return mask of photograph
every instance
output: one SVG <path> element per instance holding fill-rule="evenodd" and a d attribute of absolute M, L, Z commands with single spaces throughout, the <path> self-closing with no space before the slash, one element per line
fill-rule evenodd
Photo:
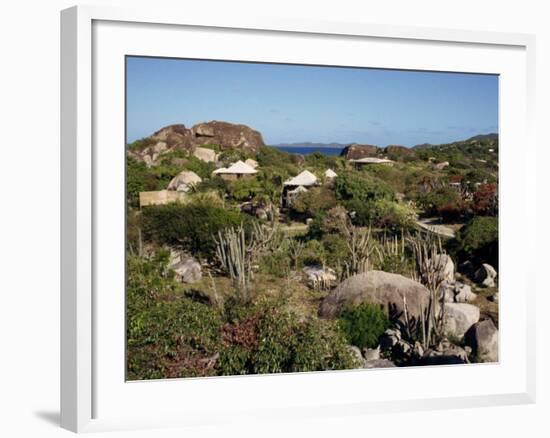
<path fill-rule="evenodd" d="M 229 60 L 184 59 L 127 55 L 125 59 L 125 134 L 126 236 L 125 259 L 126 380 L 162 379 L 379 369 L 445 365 L 468 366 L 499 361 L 499 75 L 464 72 L 405 70 L 353 66 L 288 64 Z"/>

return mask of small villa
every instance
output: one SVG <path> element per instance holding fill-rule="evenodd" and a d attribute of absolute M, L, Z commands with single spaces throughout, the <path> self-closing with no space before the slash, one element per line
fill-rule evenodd
<path fill-rule="evenodd" d="M 248 164 L 240 160 L 239 160 L 227 168 L 219 168 L 212 173 L 219 176 L 223 179 L 228 181 L 232 181 L 243 178 L 249 177 L 256 174 L 258 171 Z"/>
<path fill-rule="evenodd" d="M 291 178 L 283 183 L 282 203 L 284 207 L 290 206 L 295 198 L 301 193 L 307 192 L 308 188 L 320 184 L 316 176 L 308 170 L 305 170 L 293 178 Z"/>
<path fill-rule="evenodd" d="M 384 158 L 370 157 L 365 157 L 363 158 L 350 160 L 350 162 L 354 163 L 357 167 L 362 167 L 366 165 L 380 165 L 393 166 L 395 161 Z"/>

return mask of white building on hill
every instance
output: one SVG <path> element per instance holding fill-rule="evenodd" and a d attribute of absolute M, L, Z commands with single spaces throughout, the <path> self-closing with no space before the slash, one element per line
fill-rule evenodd
<path fill-rule="evenodd" d="M 245 177 L 251 176 L 259 172 L 251 166 L 239 160 L 227 168 L 221 168 L 214 171 L 213 174 L 218 175 L 226 180 L 234 180 Z"/>

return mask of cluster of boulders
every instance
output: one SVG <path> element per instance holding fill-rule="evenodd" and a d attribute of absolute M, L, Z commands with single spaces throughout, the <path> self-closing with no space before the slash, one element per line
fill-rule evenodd
<path fill-rule="evenodd" d="M 414 151 L 410 148 L 400 145 L 389 145 L 385 147 L 381 147 L 374 145 L 353 143 L 342 149 L 341 154 L 344 157 L 349 160 L 355 160 L 368 157 L 373 157 L 381 155 L 388 155 L 405 157 L 413 155 Z"/>
<path fill-rule="evenodd" d="M 471 303 L 477 298 L 470 285 L 455 279 L 454 264 L 449 255 L 440 255 L 436 262 L 440 267 L 440 291 L 445 298 L 444 303 L 438 303 L 437 314 L 443 313 L 443 340 L 437 345 L 426 350 L 419 341 L 411 342 L 411 328 L 418 327 L 427 310 L 430 294 L 427 288 L 418 282 L 400 275 L 381 271 L 370 271 L 350 277 L 342 282 L 323 299 L 319 308 L 319 315 L 324 318 L 335 318 L 346 308 L 364 303 L 373 303 L 381 306 L 394 324 L 394 328 L 389 329 L 380 337 L 378 351 L 382 353 L 382 357 L 389 358 L 397 365 L 417 365 L 454 364 L 474 362 L 498 362 L 498 330 L 493 321 L 482 316 L 479 307 Z M 488 265 L 484 265 L 476 272 L 483 271 L 478 278 L 481 282 L 491 278 L 494 282 L 497 273 Z M 356 349 L 355 354 L 367 361 L 366 353 Z"/>
<path fill-rule="evenodd" d="M 221 150 L 236 150 L 256 154 L 264 143 L 263 139 L 260 133 L 245 125 L 235 124 L 219 121 L 209 121 L 211 122 L 200 123 L 188 129 L 182 124 L 170 125 L 159 130 L 145 140 L 144 147 L 127 151 L 128 155 L 151 166 L 158 164 L 165 153 L 181 150 L 186 151 L 205 162 L 216 162 L 218 158 L 216 151 L 209 147 L 203 146 L 216 145 Z"/>

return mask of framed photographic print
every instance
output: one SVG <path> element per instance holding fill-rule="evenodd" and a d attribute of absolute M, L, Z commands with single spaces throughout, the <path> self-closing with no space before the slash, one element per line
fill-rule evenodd
<path fill-rule="evenodd" d="M 534 402 L 534 276 L 528 258 L 533 236 L 517 229 L 534 230 L 534 175 L 528 161 L 535 148 L 531 126 L 533 106 L 533 36 L 523 35 L 268 19 L 234 22 L 162 12 L 74 6 L 62 14 L 62 426 L 75 431 L 213 423 L 252 417 L 358 414 L 373 412 Z"/>

